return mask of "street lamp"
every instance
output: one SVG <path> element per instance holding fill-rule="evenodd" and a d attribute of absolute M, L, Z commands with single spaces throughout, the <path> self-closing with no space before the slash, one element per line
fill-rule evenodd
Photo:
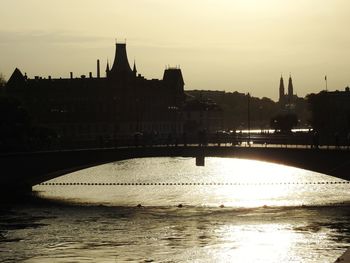
<path fill-rule="evenodd" d="M 248 108 L 248 145 L 250 148 L 250 94 L 248 91 L 247 97 L 248 101 L 248 106 L 247 104 Z"/>

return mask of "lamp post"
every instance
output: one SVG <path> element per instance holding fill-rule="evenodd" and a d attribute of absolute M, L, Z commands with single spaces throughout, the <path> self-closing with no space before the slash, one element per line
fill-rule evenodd
<path fill-rule="evenodd" d="M 248 145 L 250 148 L 250 94 L 249 91 L 247 95 L 248 99 L 247 97 L 248 101 L 248 106 L 247 104 L 248 108 Z"/>

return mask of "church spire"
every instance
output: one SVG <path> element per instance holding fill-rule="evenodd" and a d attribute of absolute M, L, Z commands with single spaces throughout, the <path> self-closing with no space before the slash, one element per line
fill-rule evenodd
<path fill-rule="evenodd" d="M 293 86 L 291 74 L 289 75 L 288 90 L 288 96 L 290 100 L 293 96 Z"/>
<path fill-rule="evenodd" d="M 109 66 L 109 62 L 107 58 L 106 72 L 106 77 L 108 77 L 110 71 Z"/>
<path fill-rule="evenodd" d="M 279 89 L 279 102 L 283 103 L 282 102 L 284 101 L 285 93 L 284 82 L 283 77 L 281 74 Z"/>

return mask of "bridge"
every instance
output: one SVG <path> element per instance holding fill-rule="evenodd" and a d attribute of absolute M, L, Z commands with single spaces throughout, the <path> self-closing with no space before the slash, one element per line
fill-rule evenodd
<path fill-rule="evenodd" d="M 0 160 L 1 174 L 0 178 L 1 188 L 1 195 L 5 196 L 18 195 L 25 195 L 31 192 L 32 186 L 68 173 L 91 167 L 116 161 L 134 158 L 155 157 L 173 157 L 177 156 L 188 157 L 199 157 L 197 156 L 239 158 L 252 160 L 256 160 L 285 165 L 321 173 L 350 181 L 350 151 L 347 149 L 331 148 L 322 148 L 324 149 L 305 147 L 283 147 L 271 146 L 267 147 L 259 146 L 251 147 L 233 146 L 192 146 L 170 146 L 136 147 L 103 148 L 36 152 L 4 154 L 0 155 Z"/>

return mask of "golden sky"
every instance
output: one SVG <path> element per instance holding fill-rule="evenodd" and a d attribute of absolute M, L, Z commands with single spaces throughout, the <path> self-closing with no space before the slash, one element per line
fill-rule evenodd
<path fill-rule="evenodd" d="M 147 78 L 161 78 L 166 65 L 175 66 L 180 65 L 185 81 L 185 89 L 204 89 L 249 92 L 254 96 L 261 97 L 265 96 L 276 100 L 278 96 L 279 77 L 282 73 L 286 82 L 290 72 L 293 78 L 295 92 L 300 96 L 325 89 L 324 76 L 328 75 L 328 86 L 330 90 L 342 89 L 350 83 L 350 0 L 344 0 L 149 0 L 0 0 L 0 70 L 8 79 L 16 66 L 30 77 L 37 75 L 59 77 L 69 77 L 69 72 L 73 71 L 75 76 L 86 75 L 91 71 L 96 74 L 96 60 L 100 58 L 103 70 L 107 59 L 114 60 L 115 39 L 122 41 L 127 38 L 127 47 L 130 64 L 136 61 L 138 71 Z"/>

